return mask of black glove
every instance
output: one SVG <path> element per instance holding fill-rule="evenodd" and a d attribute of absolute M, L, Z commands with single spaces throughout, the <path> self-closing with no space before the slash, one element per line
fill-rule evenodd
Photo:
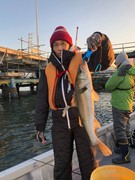
<path fill-rule="evenodd" d="M 92 51 L 98 50 L 96 49 L 101 45 L 102 39 L 101 35 L 99 33 L 95 33 L 93 34 L 89 37 L 87 38 L 87 42 L 88 48 Z"/>
<path fill-rule="evenodd" d="M 126 65 L 122 65 L 124 66 L 119 67 L 118 72 L 118 76 L 126 76 L 127 69 L 128 70 L 133 66 L 129 64 Z"/>
<path fill-rule="evenodd" d="M 46 142 L 46 139 L 44 135 L 44 132 L 42 131 L 37 131 L 36 136 L 37 140 L 43 144 L 47 143 Z"/>

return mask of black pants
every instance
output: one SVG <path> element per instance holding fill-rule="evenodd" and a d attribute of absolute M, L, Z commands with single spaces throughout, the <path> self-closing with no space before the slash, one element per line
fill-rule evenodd
<path fill-rule="evenodd" d="M 130 111 L 120 110 L 113 107 L 112 106 L 113 119 L 113 123 L 115 136 L 117 141 L 119 141 L 123 140 L 124 142 L 128 142 L 128 138 L 130 137 L 130 116 L 131 112 Z"/>
<path fill-rule="evenodd" d="M 82 177 L 82 180 L 89 180 L 92 172 L 95 168 L 95 164 L 93 154 L 91 151 L 89 144 L 88 138 L 86 132 L 84 128 L 79 126 L 77 127 L 75 127 L 70 130 L 69 129 L 54 125 L 52 127 L 52 134 L 53 146 L 55 163 L 54 170 L 54 179 L 57 180 L 72 180 L 72 163 L 73 147 L 73 143 L 75 139 L 76 148 L 79 162 L 79 164 Z"/>

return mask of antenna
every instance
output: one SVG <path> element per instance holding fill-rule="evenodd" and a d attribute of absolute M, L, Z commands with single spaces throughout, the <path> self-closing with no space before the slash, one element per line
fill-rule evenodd
<path fill-rule="evenodd" d="M 79 27 L 76 27 L 76 34 L 75 43 L 75 47 L 77 47 L 78 35 L 78 31 Z"/>

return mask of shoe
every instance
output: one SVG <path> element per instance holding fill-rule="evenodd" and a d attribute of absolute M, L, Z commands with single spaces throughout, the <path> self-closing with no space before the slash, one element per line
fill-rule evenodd
<path fill-rule="evenodd" d="M 118 154 L 122 153 L 120 152 L 120 148 L 116 146 L 114 148 L 114 152 Z"/>
<path fill-rule="evenodd" d="M 125 144 L 119 143 L 119 147 L 118 147 L 120 151 L 120 155 L 117 157 L 112 159 L 112 162 L 116 164 L 130 163 L 128 162 L 130 162 L 129 149 L 129 145 L 130 144 L 126 143 Z"/>
<path fill-rule="evenodd" d="M 116 164 L 130 163 L 131 161 L 129 157 L 129 155 L 128 155 L 124 157 L 121 155 L 117 157 L 112 159 L 112 162 Z"/>

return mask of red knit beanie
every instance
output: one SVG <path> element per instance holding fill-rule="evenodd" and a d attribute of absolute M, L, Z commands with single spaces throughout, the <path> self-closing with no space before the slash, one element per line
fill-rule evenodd
<path fill-rule="evenodd" d="M 52 48 L 53 43 L 58 40 L 63 40 L 69 43 L 69 45 L 72 45 L 72 39 L 68 32 L 67 32 L 66 28 L 62 26 L 58 26 L 58 28 L 57 26 L 53 33 L 50 39 L 50 45 Z"/>

